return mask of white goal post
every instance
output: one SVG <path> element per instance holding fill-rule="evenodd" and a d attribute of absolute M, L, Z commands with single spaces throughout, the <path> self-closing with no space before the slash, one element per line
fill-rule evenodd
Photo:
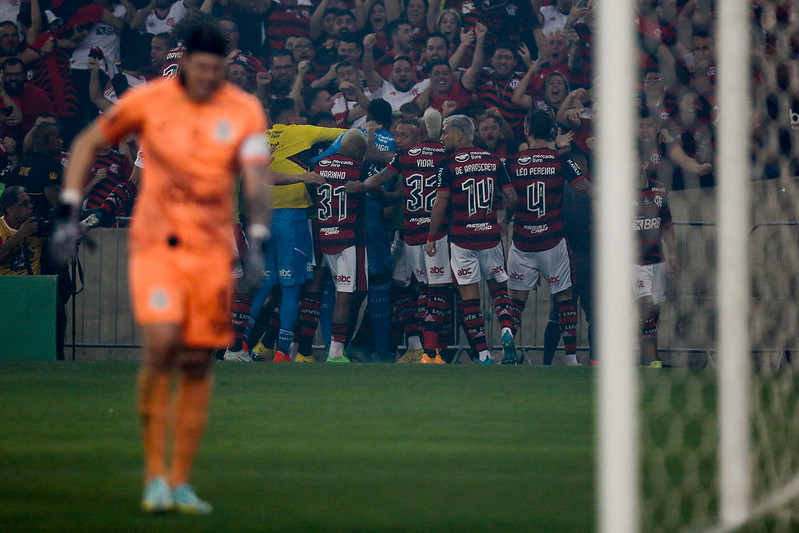
<path fill-rule="evenodd" d="M 599 105 L 596 216 L 597 253 L 596 258 L 597 317 L 600 360 L 597 393 L 597 530 L 606 533 L 631 533 L 639 531 L 639 459 L 636 318 L 631 286 L 633 257 L 632 210 L 636 166 L 634 160 L 635 143 L 634 98 L 635 75 L 634 0 L 603 0 L 598 3 L 598 59 L 595 84 Z M 749 156 L 749 27 L 749 4 L 747 0 L 717 1 L 719 140 L 716 167 L 718 171 L 718 274 L 717 307 L 720 448 L 719 459 L 719 524 L 723 530 L 745 523 L 751 512 L 749 401 L 750 354 L 748 332 L 749 294 L 748 257 L 750 165 Z"/>

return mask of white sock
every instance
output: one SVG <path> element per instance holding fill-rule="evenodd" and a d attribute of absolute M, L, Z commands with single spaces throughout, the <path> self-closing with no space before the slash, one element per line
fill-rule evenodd
<path fill-rule="evenodd" d="M 339 342 L 335 341 L 331 341 L 329 353 L 329 357 L 335 359 L 339 358 L 343 356 L 343 344 Z"/>
<path fill-rule="evenodd" d="M 567 361 L 570 363 L 577 363 L 578 361 L 576 354 L 566 354 Z"/>
<path fill-rule="evenodd" d="M 504 335 L 506 332 L 510 334 L 513 336 L 511 328 L 507 327 L 503 327 L 501 331 L 501 336 L 505 336 Z"/>
<path fill-rule="evenodd" d="M 295 359 L 298 352 L 298 350 L 299 344 L 296 342 L 292 342 L 290 346 L 289 353 L 288 355 L 293 359 Z"/>
<path fill-rule="evenodd" d="M 414 351 L 419 350 L 423 348 L 420 337 L 415 335 L 408 338 L 408 351 Z"/>
<path fill-rule="evenodd" d="M 480 361 L 484 361 L 488 359 L 491 359 L 491 354 L 488 350 L 484 350 L 480 352 L 479 353 L 479 357 Z"/>

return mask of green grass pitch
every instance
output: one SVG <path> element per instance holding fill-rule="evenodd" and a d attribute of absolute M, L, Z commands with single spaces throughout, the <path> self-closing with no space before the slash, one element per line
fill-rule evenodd
<path fill-rule="evenodd" d="M 593 530 L 594 502 L 593 369 L 563 368 L 391 365 L 218 364 L 209 427 L 195 467 L 193 486 L 216 507 L 210 517 L 146 516 L 138 509 L 141 489 L 141 448 L 135 402 L 136 363 L 9 363 L 0 363 L 0 526 L 1 531 L 149 531 L 470 532 L 580 532 Z"/>

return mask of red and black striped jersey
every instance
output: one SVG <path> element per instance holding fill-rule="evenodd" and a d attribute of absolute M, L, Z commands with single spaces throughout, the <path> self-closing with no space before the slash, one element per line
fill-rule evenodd
<path fill-rule="evenodd" d="M 98 155 L 92 164 L 89 176 L 89 181 L 94 180 L 98 172 L 105 168 L 105 176 L 92 187 L 86 198 L 86 209 L 99 208 L 116 186 L 121 183 L 129 179 L 132 171 L 132 167 L 131 163 L 127 157 L 119 151 L 112 149 L 109 153 L 102 155 Z"/>
<path fill-rule="evenodd" d="M 273 3 L 268 16 L 268 23 L 267 36 L 269 47 L 272 51 L 285 48 L 285 43 L 288 38 L 294 36 L 301 36 L 310 37 L 310 26 L 311 10 L 310 6 L 299 5 L 291 7 L 277 3 Z"/>
<path fill-rule="evenodd" d="M 504 186 L 509 184 L 509 179 L 505 168 L 499 158 L 482 148 L 470 147 L 457 150 L 441 163 L 438 170 L 438 190 L 450 191 L 449 217 L 450 223 L 449 237 L 451 242 L 463 248 L 478 250 L 492 248 L 500 242 L 500 229 L 494 209 L 495 194 Z"/>
<path fill-rule="evenodd" d="M 512 102 L 514 91 L 524 76 L 524 72 L 515 72 L 508 80 L 496 80 L 492 67 L 482 67 L 476 86 L 476 92 L 480 106 L 486 108 L 496 107 L 512 129 L 516 136 L 520 136 L 523 132 L 523 121 L 527 111 Z"/>
<path fill-rule="evenodd" d="M 69 118 L 75 116 L 78 110 L 77 103 L 77 95 L 70 69 L 70 55 L 56 46 L 51 53 L 36 61 L 29 66 L 31 75 L 30 83 L 41 89 L 49 96 L 53 103 L 54 116 L 61 118 Z"/>
<path fill-rule="evenodd" d="M 505 162 L 510 179 L 517 196 L 513 229 L 513 242 L 518 249 L 525 252 L 548 250 L 556 246 L 563 236 L 562 206 L 565 180 L 573 183 L 584 178 L 581 169 L 571 158 L 564 156 L 549 148 L 537 148 L 523 151 Z"/>
<path fill-rule="evenodd" d="M 430 219 L 430 213 L 438 184 L 438 177 L 437 172 L 439 164 L 446 158 L 445 148 L 441 143 L 434 141 L 425 141 L 414 146 L 406 151 L 398 152 L 387 166 L 393 171 L 401 175 L 401 185 L 404 198 L 404 212 L 402 236 L 405 243 L 409 245 L 425 244 L 428 235 Z"/>
<path fill-rule="evenodd" d="M 662 183 L 653 179 L 649 179 L 646 187 L 639 190 L 635 203 L 637 214 L 634 224 L 634 228 L 639 245 L 638 264 L 645 265 L 659 263 L 664 261 L 662 245 L 663 225 L 671 223 L 672 219 L 668 192 Z"/>
<path fill-rule="evenodd" d="M 337 253 L 351 246 L 365 244 L 365 229 L 363 223 L 363 193 L 351 194 L 346 193 L 345 184 L 350 181 L 360 181 L 363 176 L 363 162 L 345 156 L 331 155 L 320 160 L 313 170 L 325 179 L 325 183 L 316 187 L 316 196 L 318 239 L 320 251 L 325 254 Z"/>

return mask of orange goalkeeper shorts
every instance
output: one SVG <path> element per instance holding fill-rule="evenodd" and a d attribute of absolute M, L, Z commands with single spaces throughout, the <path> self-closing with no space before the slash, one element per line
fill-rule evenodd
<path fill-rule="evenodd" d="M 219 251 L 209 250 L 201 255 L 189 253 L 183 250 L 165 247 L 149 247 L 131 254 L 129 266 L 129 283 L 134 315 L 137 323 L 141 325 L 169 323 L 180 324 L 184 346 L 192 348 L 220 348 L 228 346 L 232 340 L 231 313 L 233 286 L 231 267 L 232 258 L 229 250 Z"/>

